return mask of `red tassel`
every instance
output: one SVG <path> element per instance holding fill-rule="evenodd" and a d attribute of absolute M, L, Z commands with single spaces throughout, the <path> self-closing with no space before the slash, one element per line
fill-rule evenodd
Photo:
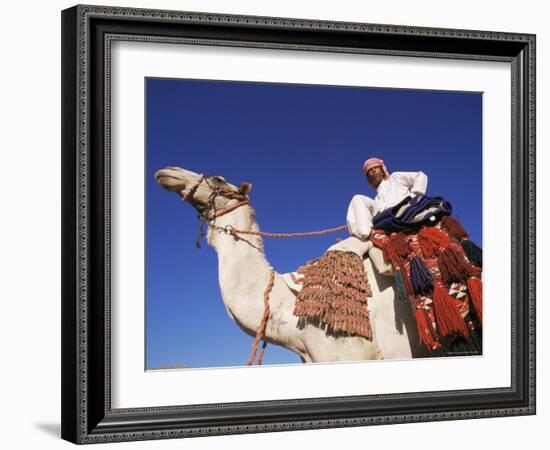
<path fill-rule="evenodd" d="M 423 308 L 417 308 L 415 315 L 417 326 L 418 333 L 419 337 L 419 344 L 423 344 L 431 350 L 433 350 L 441 346 L 439 342 L 438 342 L 436 333 L 426 312 Z"/>
<path fill-rule="evenodd" d="M 439 331 L 442 336 L 457 335 L 468 336 L 469 332 L 464 320 L 455 303 L 453 297 L 449 295 L 448 290 L 438 283 L 434 291 L 433 303 L 435 318 Z"/>
<path fill-rule="evenodd" d="M 384 244 L 382 248 L 383 253 L 385 261 L 390 261 L 394 269 L 395 270 L 399 270 L 404 265 L 404 261 L 395 249 L 390 239 L 388 239 Z"/>
<path fill-rule="evenodd" d="M 441 223 L 444 229 L 452 236 L 456 239 L 460 241 L 463 239 L 467 239 L 469 236 L 468 234 L 460 223 L 457 218 L 452 217 L 448 216 L 442 217 Z"/>
<path fill-rule="evenodd" d="M 479 275 L 480 271 L 467 263 L 462 253 L 451 246 L 442 252 L 438 258 L 438 264 L 441 275 L 441 279 L 445 285 L 449 285 L 455 282 L 461 282 L 465 283 L 470 276 Z"/>
<path fill-rule="evenodd" d="M 482 283 L 481 279 L 472 277 L 467 280 L 468 293 L 469 291 L 471 301 L 477 316 L 481 322 L 482 320 Z"/>
<path fill-rule="evenodd" d="M 449 246 L 449 241 L 447 235 L 442 231 L 436 228 L 430 227 L 426 227 L 421 229 L 417 236 L 419 245 L 425 258 L 433 258 L 439 255 L 441 251 Z"/>
<path fill-rule="evenodd" d="M 400 232 L 395 232 L 390 235 L 389 241 L 394 250 L 400 257 L 405 259 L 409 256 L 410 252 L 410 248 L 406 238 L 404 234 Z"/>

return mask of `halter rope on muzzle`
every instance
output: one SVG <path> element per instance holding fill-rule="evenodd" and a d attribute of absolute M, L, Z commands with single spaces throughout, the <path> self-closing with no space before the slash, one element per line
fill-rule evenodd
<path fill-rule="evenodd" d="M 194 205 L 198 212 L 198 218 L 200 222 L 198 235 L 195 244 L 197 248 L 201 248 L 200 243 L 201 239 L 206 235 L 204 227 L 206 224 L 227 233 L 231 230 L 215 226 L 215 219 L 236 209 L 246 204 L 250 204 L 246 195 L 236 192 L 225 187 L 212 186 L 208 179 L 205 175 L 201 175 L 200 180 L 189 190 L 188 194 L 182 195 L 183 201 L 191 201 L 200 185 L 204 180 L 210 189 L 211 192 L 205 205 L 196 204 Z M 233 205 L 222 209 L 218 211 L 216 208 L 216 200 L 218 196 L 222 196 L 228 199 L 235 199 L 239 201 Z"/>

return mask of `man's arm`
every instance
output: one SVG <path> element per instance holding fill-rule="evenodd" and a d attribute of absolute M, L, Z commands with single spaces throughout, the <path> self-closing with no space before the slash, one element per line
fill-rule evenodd
<path fill-rule="evenodd" d="M 393 175 L 412 193 L 416 195 L 425 195 L 427 190 L 428 180 L 427 176 L 424 172 L 420 171 L 418 172 L 395 172 L 391 175 Z"/>

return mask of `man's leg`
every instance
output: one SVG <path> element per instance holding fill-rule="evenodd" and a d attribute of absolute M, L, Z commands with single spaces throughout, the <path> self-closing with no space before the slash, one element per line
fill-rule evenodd
<path fill-rule="evenodd" d="M 372 227 L 372 219 L 376 212 L 376 209 L 374 200 L 364 195 L 355 195 L 350 202 L 347 213 L 347 226 L 350 234 L 362 240 L 368 240 Z"/>

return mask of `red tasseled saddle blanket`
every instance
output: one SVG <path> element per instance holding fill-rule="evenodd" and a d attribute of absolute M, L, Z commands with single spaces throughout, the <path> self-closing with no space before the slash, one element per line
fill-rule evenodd
<path fill-rule="evenodd" d="M 445 217 L 433 226 L 425 226 L 410 232 L 387 233 L 379 230 L 373 230 L 371 237 L 373 244 L 382 250 L 386 260 L 390 261 L 396 273 L 396 290 L 401 300 L 408 302 L 416 319 L 420 343 L 432 351 L 443 349 L 449 350 L 457 340 L 464 341 L 477 341 L 462 351 L 471 354 L 480 354 L 482 321 L 482 269 L 475 265 L 482 257 L 472 253 L 472 247 L 478 248 L 468 240 L 468 235 L 456 218 Z M 402 285 L 400 290 L 398 279 L 402 280 Z"/>

